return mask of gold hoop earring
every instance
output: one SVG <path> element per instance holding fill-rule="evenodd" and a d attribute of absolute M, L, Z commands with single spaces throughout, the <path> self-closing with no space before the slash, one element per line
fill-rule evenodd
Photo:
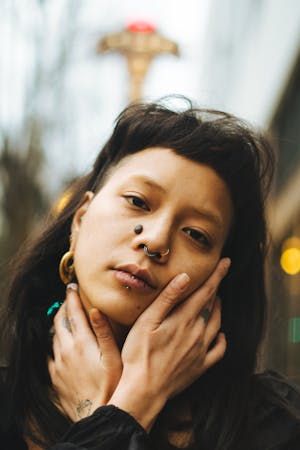
<path fill-rule="evenodd" d="M 59 271 L 60 277 L 64 284 L 68 285 L 66 284 L 73 282 L 75 278 L 74 259 L 74 252 L 72 251 L 67 251 L 63 256 L 60 262 L 59 267 Z"/>

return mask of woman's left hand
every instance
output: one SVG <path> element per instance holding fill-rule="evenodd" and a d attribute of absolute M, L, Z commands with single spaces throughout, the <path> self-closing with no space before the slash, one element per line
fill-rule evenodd
<path fill-rule="evenodd" d="M 123 367 L 119 350 L 107 318 L 101 312 L 94 308 L 89 311 L 90 325 L 83 309 L 79 295 L 76 289 L 77 285 L 72 284 L 67 290 L 66 299 L 54 318 L 54 325 L 53 348 L 54 359 L 48 358 L 48 369 L 57 398 L 56 404 L 74 422 L 92 414 L 97 408 L 106 404 L 115 390 L 121 376 Z"/>

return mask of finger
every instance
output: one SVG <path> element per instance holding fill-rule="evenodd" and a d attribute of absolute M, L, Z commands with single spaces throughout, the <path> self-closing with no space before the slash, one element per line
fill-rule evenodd
<path fill-rule="evenodd" d="M 188 301 L 182 304 L 181 308 L 186 311 L 186 313 L 192 317 L 199 315 L 204 306 L 209 302 L 213 300 L 215 296 L 220 283 L 227 273 L 231 262 L 229 258 L 222 258 L 219 262 L 213 272 L 205 282 L 189 297 Z"/>
<path fill-rule="evenodd" d="M 53 382 L 53 380 L 55 372 L 55 361 L 50 357 L 49 356 L 47 362 L 48 370 L 49 374 L 52 382 Z"/>
<path fill-rule="evenodd" d="M 54 337 L 58 340 L 61 345 L 64 343 L 68 343 L 72 341 L 72 335 L 70 332 L 66 327 L 65 319 L 67 316 L 66 301 L 64 301 L 59 310 L 56 314 L 54 318 L 53 325 L 54 323 Z"/>
<path fill-rule="evenodd" d="M 215 295 L 220 283 L 227 273 L 229 269 L 231 262 L 232 261 L 228 258 L 222 258 L 218 263 L 215 269 L 209 277 L 201 287 L 202 295 L 206 296 L 208 300 L 209 299 Z"/>
<path fill-rule="evenodd" d="M 204 362 L 204 367 L 207 369 L 214 365 L 215 364 L 220 360 L 222 359 L 225 353 L 227 344 L 226 341 L 225 334 L 223 333 L 219 333 L 216 342 L 215 346 L 210 350 L 207 353 Z"/>
<path fill-rule="evenodd" d="M 71 325 L 72 332 L 74 337 L 78 336 L 91 338 L 93 335 L 80 298 L 78 291 L 78 284 L 72 283 L 67 286 L 67 316 Z"/>
<path fill-rule="evenodd" d="M 144 312 L 141 317 L 146 318 L 152 322 L 156 324 L 160 324 L 174 307 L 176 305 L 182 300 L 184 291 L 185 291 L 190 281 L 190 277 L 185 273 L 181 273 L 171 280 L 157 298 Z"/>
<path fill-rule="evenodd" d="M 56 387 L 55 386 L 58 380 L 56 368 L 56 362 L 50 357 L 49 357 L 47 362 L 48 370 L 49 375 L 51 380 L 52 386 Z"/>
<path fill-rule="evenodd" d="M 210 317 L 206 326 L 204 338 L 204 345 L 208 348 L 218 333 L 221 325 L 221 303 L 219 298 L 217 297 L 214 303 L 211 313 Z"/>
<path fill-rule="evenodd" d="M 201 311 L 199 315 L 199 316 L 203 321 L 205 326 L 207 324 L 209 320 L 211 315 L 211 311 L 209 307 L 204 307 Z"/>
<path fill-rule="evenodd" d="M 99 353 L 104 363 L 105 362 L 110 362 L 114 360 L 121 363 L 120 352 L 107 317 L 101 312 L 97 308 L 93 308 L 89 311 L 89 315 L 91 322 L 92 327 L 96 337 L 99 348 Z"/>
<path fill-rule="evenodd" d="M 56 333 L 53 337 L 52 345 L 54 360 L 56 362 L 60 361 L 61 357 L 60 348 L 60 344 L 59 339 Z"/>

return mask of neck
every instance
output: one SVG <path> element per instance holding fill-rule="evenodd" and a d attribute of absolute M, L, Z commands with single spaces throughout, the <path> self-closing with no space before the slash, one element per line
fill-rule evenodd
<path fill-rule="evenodd" d="M 131 327 L 127 326 L 124 325 L 114 321 L 108 317 L 107 317 L 112 330 L 114 336 L 120 351 L 121 351 L 122 348 L 128 333 Z M 85 295 L 84 292 L 80 292 L 80 286 L 79 289 L 79 294 L 81 299 L 82 305 L 86 313 L 87 318 L 88 320 L 88 315 L 87 311 L 93 307 L 89 300 Z"/>
<path fill-rule="evenodd" d="M 113 334 L 116 340 L 119 350 L 121 351 L 125 341 L 128 333 L 129 333 L 130 327 L 123 325 L 112 320 L 108 318 L 110 325 L 112 329 Z"/>

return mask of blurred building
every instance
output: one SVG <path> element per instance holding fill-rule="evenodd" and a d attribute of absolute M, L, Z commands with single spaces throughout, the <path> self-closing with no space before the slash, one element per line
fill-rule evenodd
<path fill-rule="evenodd" d="M 275 139 L 278 161 L 275 183 L 269 206 L 268 219 L 273 241 L 268 266 L 268 283 L 270 299 L 270 329 L 266 342 L 264 361 L 266 365 L 285 373 L 300 384 L 300 189 L 300 3 L 296 0 L 226 0 L 222 2 L 212 0 L 206 35 L 207 58 L 203 62 L 205 84 L 201 88 L 200 99 L 204 93 L 205 100 L 209 105 L 230 111 L 258 125 L 271 130 Z"/>

